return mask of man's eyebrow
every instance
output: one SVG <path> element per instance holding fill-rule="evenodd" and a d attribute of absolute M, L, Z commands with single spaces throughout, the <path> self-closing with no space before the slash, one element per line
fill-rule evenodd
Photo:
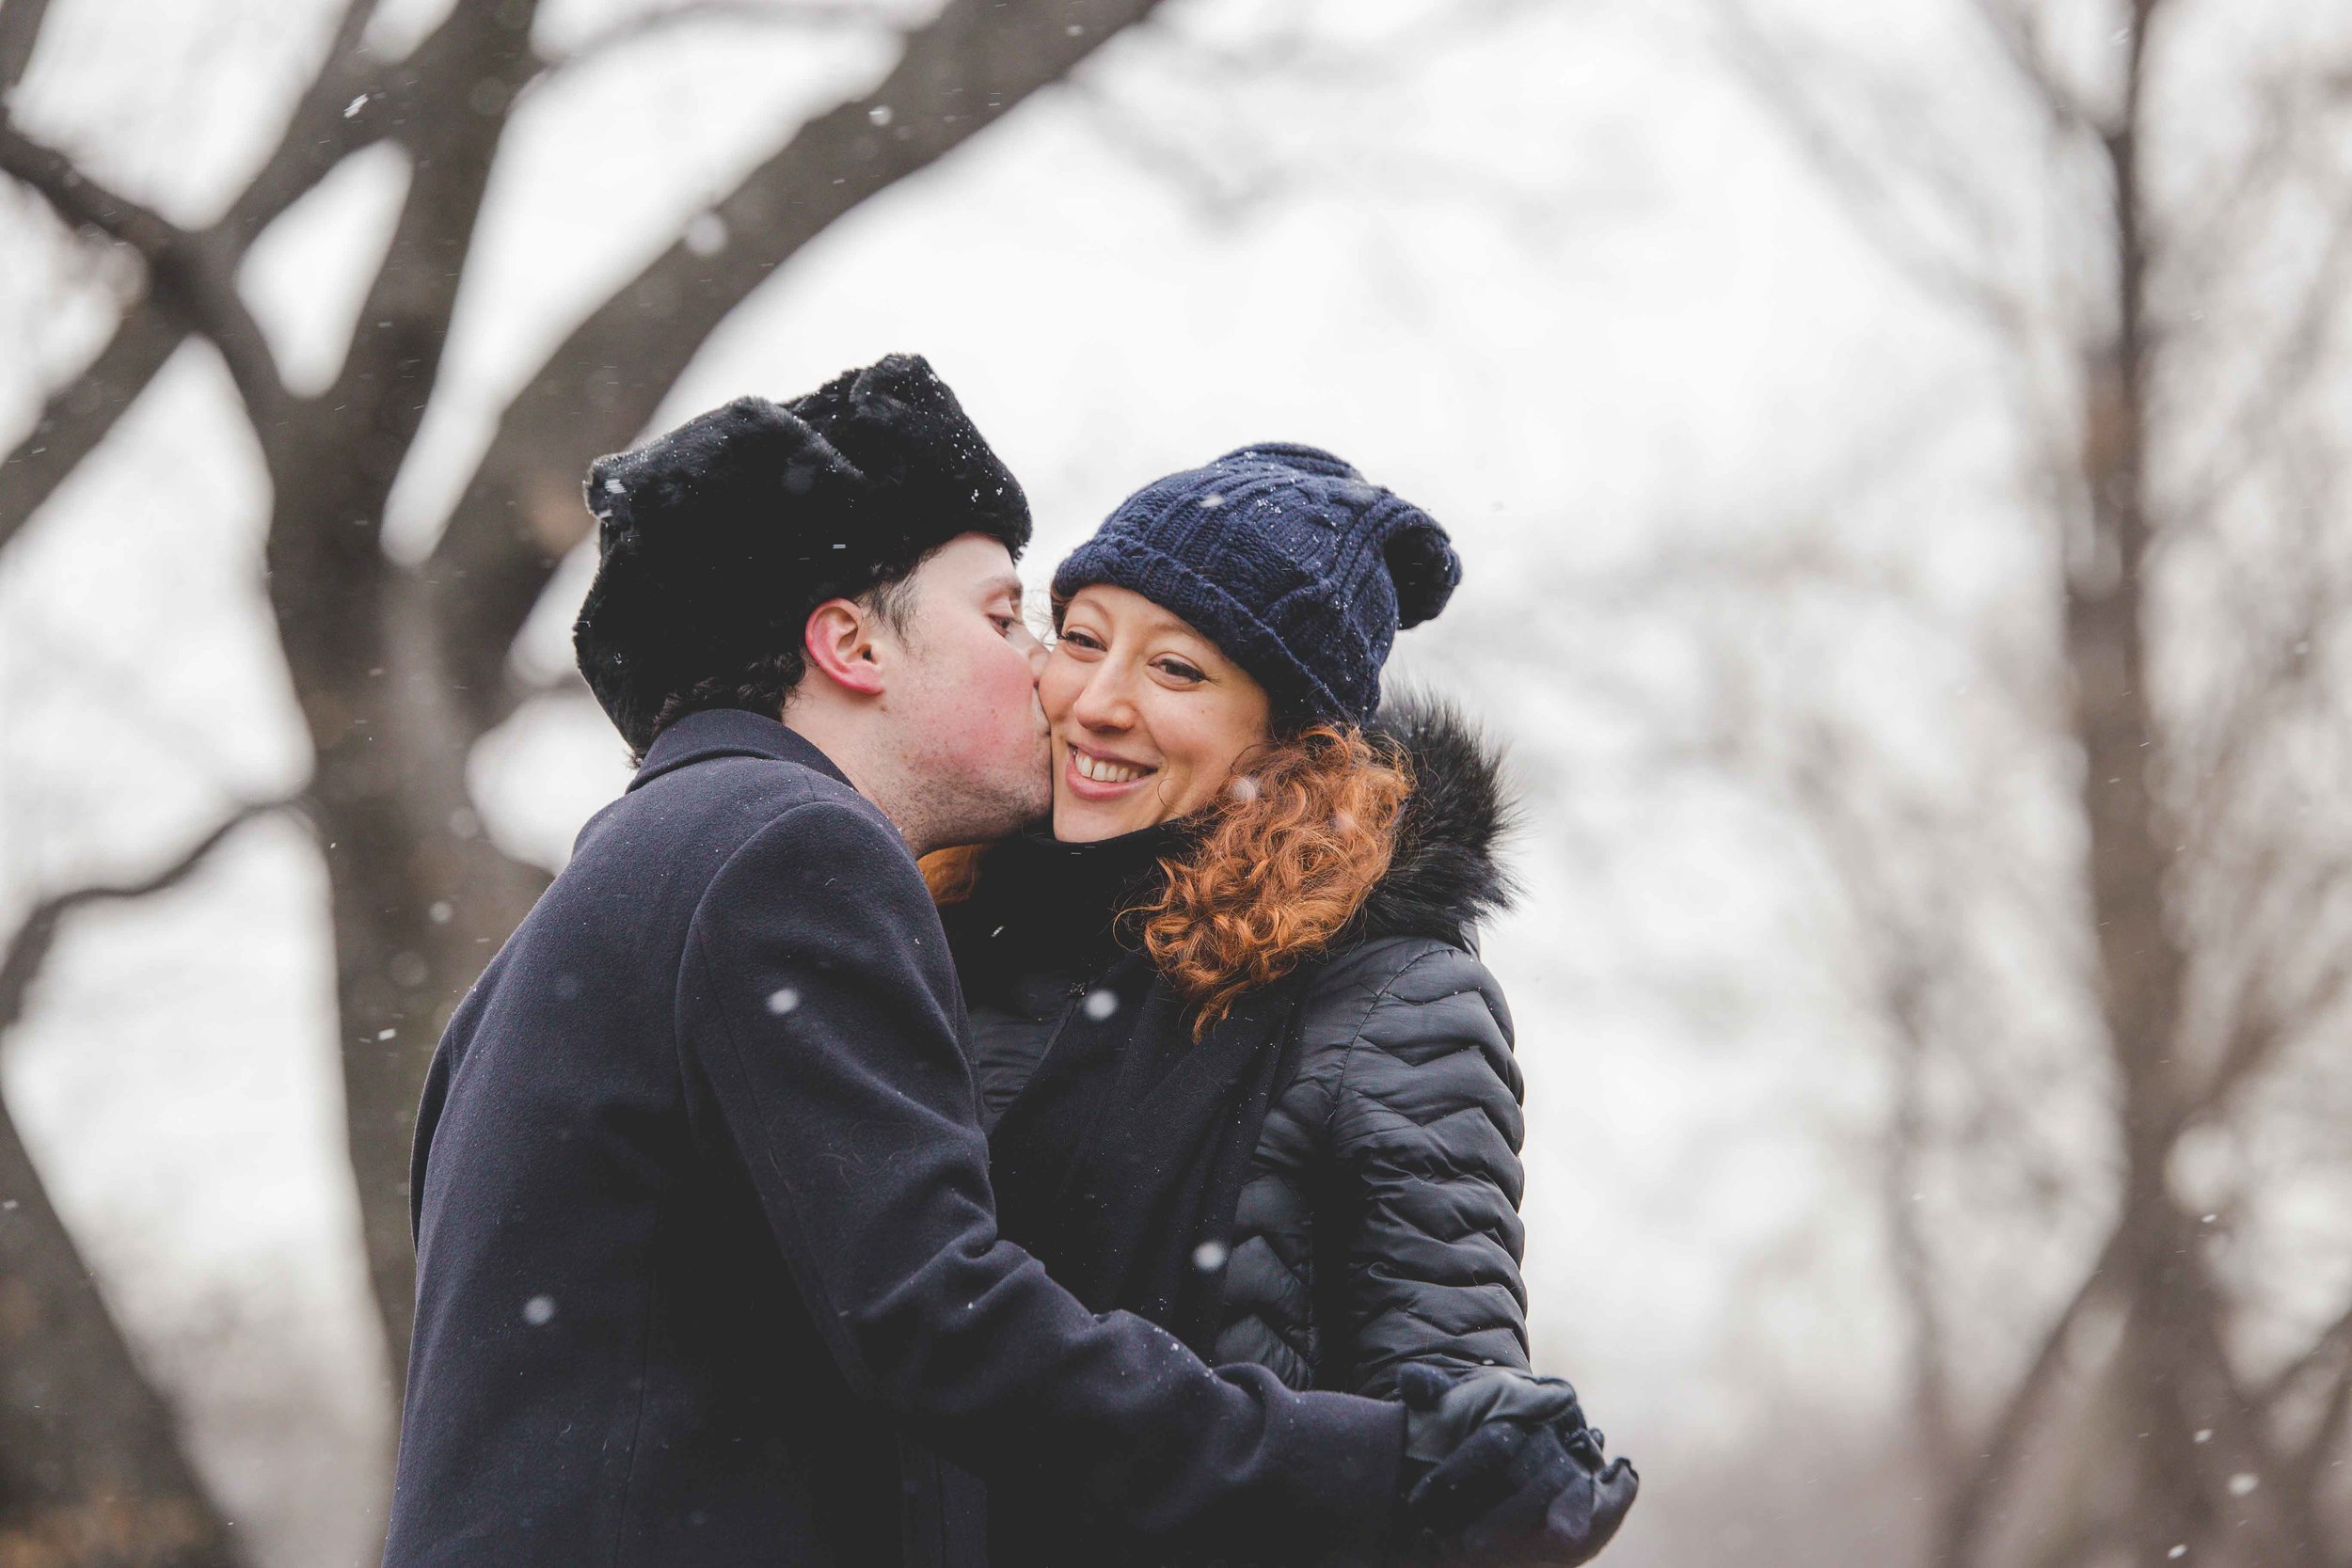
<path fill-rule="evenodd" d="M 1025 597 L 1024 582 L 1016 574 L 1005 574 L 988 580 L 983 586 L 984 597 L 992 599 L 1000 594 L 1009 594 L 1018 607 Z"/>

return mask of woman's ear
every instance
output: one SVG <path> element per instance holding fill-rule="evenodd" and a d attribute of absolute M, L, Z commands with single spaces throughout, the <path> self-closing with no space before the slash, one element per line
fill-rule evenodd
<path fill-rule="evenodd" d="M 876 651 L 871 616 L 851 599 L 834 598 L 818 605 L 811 613 L 804 626 L 804 648 L 809 668 L 852 694 L 881 696 L 884 687 L 883 673 Z"/>

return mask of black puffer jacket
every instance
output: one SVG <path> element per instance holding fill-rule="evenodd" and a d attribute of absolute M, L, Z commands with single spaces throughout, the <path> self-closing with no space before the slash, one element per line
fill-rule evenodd
<path fill-rule="evenodd" d="M 1292 1386 L 1391 1396 L 1405 1364 L 1529 1366 L 1521 1259 L 1521 1088 L 1509 1014 L 1497 983 L 1473 952 L 1474 925 L 1508 899 L 1494 850 L 1506 816 L 1494 754 L 1454 713 L 1432 704 L 1391 704 L 1377 724 L 1404 741 L 1417 778 L 1393 864 L 1343 940 L 1306 977 L 1295 1069 L 1271 1105 L 1236 1207 L 1213 1361 L 1262 1363 Z M 988 942 L 994 917 L 948 921 L 973 1021 L 977 1071 L 992 1123 L 1015 1095 L 1093 979 L 1120 956 L 1114 945 L 1025 958 L 1010 974 Z"/>

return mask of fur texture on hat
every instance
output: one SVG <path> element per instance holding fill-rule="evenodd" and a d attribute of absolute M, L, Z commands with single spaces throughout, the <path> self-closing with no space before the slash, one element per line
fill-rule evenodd
<path fill-rule="evenodd" d="M 587 504 L 599 521 L 599 566 L 573 631 L 580 671 L 625 738 L 641 752 L 666 720 L 699 706 L 770 706 L 800 678 L 805 621 L 818 604 L 907 577 L 930 551 L 966 532 L 997 538 L 1017 559 L 1032 531 L 1026 497 L 923 357 L 894 355 L 784 404 L 740 397 L 631 451 L 596 459 L 585 483 Z"/>

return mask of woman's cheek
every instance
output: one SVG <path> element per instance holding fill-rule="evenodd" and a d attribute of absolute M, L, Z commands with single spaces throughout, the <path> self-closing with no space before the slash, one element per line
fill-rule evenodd
<path fill-rule="evenodd" d="M 1048 654 L 1043 671 L 1037 682 L 1038 696 L 1049 721 L 1057 724 L 1068 712 L 1075 696 L 1076 687 L 1072 660 L 1057 652 Z"/>

